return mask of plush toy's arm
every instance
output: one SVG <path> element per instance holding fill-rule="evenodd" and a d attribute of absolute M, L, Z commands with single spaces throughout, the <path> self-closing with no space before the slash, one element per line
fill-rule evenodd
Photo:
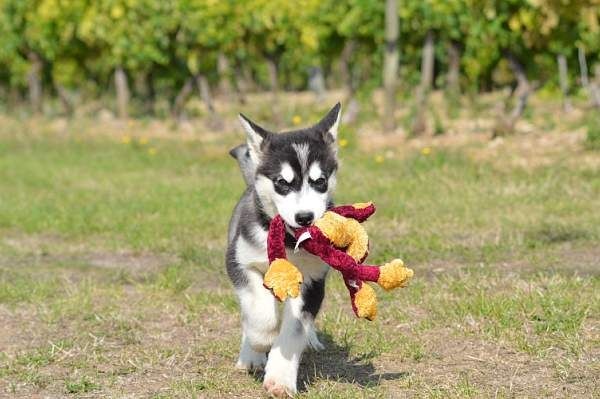
<path fill-rule="evenodd" d="M 377 281 L 379 274 L 379 267 L 369 267 L 365 268 L 357 263 L 355 259 L 347 253 L 332 246 L 329 239 L 320 231 L 316 228 L 310 228 L 311 239 L 306 241 L 302 244 L 303 248 L 310 253 L 319 257 L 326 263 L 343 274 L 344 278 L 355 280 Z"/>
<path fill-rule="evenodd" d="M 366 203 L 358 203 L 351 205 L 342 205 L 333 208 L 329 210 L 342 216 L 355 219 L 361 223 L 366 220 L 375 212 L 376 208 L 372 202 Z"/>
<path fill-rule="evenodd" d="M 269 261 L 269 267 L 264 276 L 263 284 L 266 288 L 271 290 L 276 298 L 281 301 L 285 300 L 287 296 L 296 297 L 300 294 L 300 285 L 303 281 L 303 277 L 299 270 L 291 263 L 287 259 L 285 244 L 285 225 L 281 216 L 277 215 L 271 222 L 267 239 L 267 253 Z"/>
<path fill-rule="evenodd" d="M 286 234 L 284 221 L 280 215 L 276 215 L 272 220 L 270 224 L 267 240 L 267 251 L 269 262 L 270 264 L 276 259 L 287 259 L 285 248 L 285 234 Z"/>

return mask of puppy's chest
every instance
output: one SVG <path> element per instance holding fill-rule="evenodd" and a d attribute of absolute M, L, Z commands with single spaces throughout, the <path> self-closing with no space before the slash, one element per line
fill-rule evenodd
<path fill-rule="evenodd" d="M 305 279 L 315 280 L 322 279 L 325 275 L 327 273 L 328 267 L 321 259 L 314 255 L 310 254 L 303 250 L 296 251 L 288 249 L 287 248 L 286 253 L 289 261 L 297 267 L 303 275 Z"/>

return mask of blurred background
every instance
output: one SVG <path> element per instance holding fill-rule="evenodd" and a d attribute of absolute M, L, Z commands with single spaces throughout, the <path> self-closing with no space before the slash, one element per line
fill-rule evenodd
<path fill-rule="evenodd" d="M 365 225 L 371 239 L 370 264 L 381 264 L 399 256 L 416 272 L 410 287 L 390 293 L 377 289 L 380 313 L 373 323 L 354 318 L 340 275 L 330 272 L 323 310 L 315 322 L 325 351 L 304 354 L 298 382 L 301 398 L 600 397 L 600 37 L 600 0 L 95 0 L 0 0 L 0 398 L 79 397 L 184 398 L 262 397 L 261 376 L 234 371 L 241 333 L 237 301 L 223 267 L 228 219 L 246 184 L 228 150 L 246 140 L 236 116 L 240 111 L 269 130 L 289 130 L 315 124 L 338 100 L 342 103 L 336 203 L 374 201 L 379 210 Z"/>
<path fill-rule="evenodd" d="M 210 117 L 212 130 L 222 127 L 222 115 L 229 108 L 245 104 L 254 93 L 271 93 L 274 105 L 279 104 L 278 94 L 311 90 L 317 102 L 323 102 L 326 94 L 334 89 L 346 105 L 346 121 L 354 121 L 361 113 L 360 101 L 370 103 L 374 94 L 383 88 L 385 92 L 375 108 L 368 106 L 368 116 L 380 118 L 382 131 L 393 131 L 400 125 L 409 135 L 444 131 L 441 110 L 426 110 L 430 91 L 441 90 L 450 116 L 457 114 L 463 93 L 473 103 L 483 94 L 505 89 L 495 112 L 498 118 L 492 132 L 496 135 L 510 133 L 527 108 L 531 93 L 560 100 L 565 112 L 572 110 L 574 98 L 585 108 L 600 107 L 600 4 L 597 0 L 573 1 L 551 0 L 474 0 L 424 1 L 306 0 L 298 2 L 270 0 L 237 1 L 149 0 L 1 0 L 0 5 L 0 101 L 3 110 L 51 115 L 95 115 L 101 110 L 118 117 L 156 117 L 161 118 Z M 266 117 L 282 124 L 281 109 L 275 106 Z M 191 96 L 202 100 L 196 107 L 188 106 Z M 409 108 L 400 121 L 401 108 Z"/>

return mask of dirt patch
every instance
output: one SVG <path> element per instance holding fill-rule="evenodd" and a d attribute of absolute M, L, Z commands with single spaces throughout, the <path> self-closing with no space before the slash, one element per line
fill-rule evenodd
<path fill-rule="evenodd" d="M 568 368 L 568 377 L 561 378 L 555 366 L 560 359 L 538 359 L 500 344 L 493 344 L 481 338 L 470 336 L 458 336 L 450 330 L 442 329 L 434 329 L 419 337 L 425 345 L 425 357 L 419 361 L 409 359 L 395 358 L 389 355 L 383 356 L 375 362 L 377 371 L 407 376 L 402 381 L 385 383 L 390 390 L 391 397 L 403 397 L 423 394 L 423 385 L 442 394 L 446 391 L 451 392 L 461 392 L 465 396 L 494 396 L 498 395 L 512 397 L 589 397 L 593 394 L 588 378 L 593 378 L 595 371 L 589 363 L 582 361 L 571 362 Z"/>

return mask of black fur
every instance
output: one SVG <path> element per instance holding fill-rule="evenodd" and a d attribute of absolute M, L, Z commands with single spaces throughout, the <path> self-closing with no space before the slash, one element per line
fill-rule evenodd
<path fill-rule="evenodd" d="M 302 310 L 303 312 L 307 312 L 311 314 L 314 319 L 317 316 L 324 298 L 325 290 L 325 278 L 318 280 L 313 280 L 311 284 L 304 286 L 302 292 L 302 296 L 304 303 Z"/>

